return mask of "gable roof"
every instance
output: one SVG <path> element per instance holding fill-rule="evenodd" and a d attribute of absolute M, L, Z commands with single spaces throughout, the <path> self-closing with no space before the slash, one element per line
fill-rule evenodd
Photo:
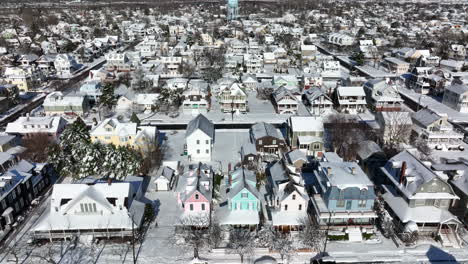
<path fill-rule="evenodd" d="M 256 123 L 251 127 L 250 132 L 254 140 L 268 136 L 270 136 L 275 138 L 282 139 L 282 138 L 276 128 L 272 125 L 268 123 L 262 122 L 260 122 Z"/>
<path fill-rule="evenodd" d="M 208 136 L 213 139 L 215 134 L 214 124 L 210 121 L 203 115 L 199 114 L 196 118 L 192 119 L 188 124 L 186 132 L 186 138 L 188 137 L 194 132 L 198 129 L 200 130 Z"/>

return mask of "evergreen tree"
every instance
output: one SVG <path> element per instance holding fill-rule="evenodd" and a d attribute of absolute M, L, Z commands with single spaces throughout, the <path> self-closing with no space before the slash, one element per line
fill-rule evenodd
<path fill-rule="evenodd" d="M 132 115 L 130 119 L 130 121 L 133 123 L 137 123 L 135 124 L 140 125 L 141 121 L 140 120 L 136 114 L 137 113 L 132 113 Z"/>
<path fill-rule="evenodd" d="M 105 84 L 102 90 L 102 94 L 100 98 L 100 101 L 101 105 L 106 107 L 110 109 L 117 104 L 117 99 L 115 95 L 114 94 L 115 87 L 111 84 Z"/>

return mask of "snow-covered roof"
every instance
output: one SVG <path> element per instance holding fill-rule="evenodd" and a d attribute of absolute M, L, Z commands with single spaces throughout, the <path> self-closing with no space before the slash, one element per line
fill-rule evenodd
<path fill-rule="evenodd" d="M 446 191 L 437 193 L 433 192 L 428 193 L 419 191 L 421 186 L 431 181 L 436 180 L 446 182 L 433 171 L 410 153 L 408 150 L 404 150 L 391 158 L 384 167 L 380 167 L 384 174 L 393 184 L 397 188 L 409 199 L 459 199 L 454 193 L 450 185 L 447 184 Z M 409 177 L 412 179 L 406 183 L 400 183 L 401 167 L 403 166 L 403 162 L 406 164 L 405 177 Z"/>
<path fill-rule="evenodd" d="M 185 138 L 189 137 L 192 133 L 199 129 L 200 130 L 208 136 L 214 140 L 215 132 L 214 124 L 210 121 L 204 116 L 205 115 L 200 114 L 198 116 L 193 119 L 188 123 Z"/>
<path fill-rule="evenodd" d="M 282 139 L 282 137 L 276 128 L 272 125 L 268 123 L 262 122 L 258 122 L 251 127 L 250 132 L 254 140 L 269 136 L 275 138 Z"/>
<path fill-rule="evenodd" d="M 305 116 L 291 116 L 288 123 L 291 127 L 293 132 L 301 132 L 320 131 L 324 131 L 323 120 L 323 119 L 319 117 Z"/>
<path fill-rule="evenodd" d="M 340 160 L 335 159 L 327 160 L 324 157 L 320 163 L 319 161 L 318 176 L 327 182 L 331 186 L 335 186 L 342 190 L 347 188 L 356 187 L 360 189 L 368 189 L 369 187 L 374 185 L 367 176 L 357 163 L 353 162 L 347 162 Z"/>
<path fill-rule="evenodd" d="M 369 141 L 364 141 L 360 143 L 357 152 L 358 156 L 363 160 L 367 159 L 368 158 L 372 155 L 376 153 L 380 153 L 383 151 L 382 150 L 374 141 L 368 140 Z"/>
<path fill-rule="evenodd" d="M 411 221 L 418 223 L 442 223 L 453 222 L 460 223 L 456 216 L 455 216 L 447 210 L 434 206 L 422 206 L 410 207 L 408 203 L 400 196 L 396 192 L 391 186 L 383 185 L 385 192 L 383 195 L 384 200 L 403 223 Z"/>
<path fill-rule="evenodd" d="M 339 96 L 365 96 L 365 94 L 364 90 L 362 86 L 342 86 L 338 87 L 338 92 Z"/>
<path fill-rule="evenodd" d="M 137 226 L 141 223 L 141 219 L 143 215 L 144 206 L 141 202 L 137 201 L 138 197 L 134 198 L 134 194 L 139 192 L 134 185 L 129 182 L 119 182 L 110 184 L 103 182 L 92 184 L 55 184 L 52 193 L 50 210 L 39 219 L 37 223 L 32 229 L 35 232 L 54 230 L 69 230 L 92 229 L 96 230 L 103 229 L 132 229 L 132 215 Z M 90 207 L 85 213 L 75 208 L 84 208 L 82 202 L 97 204 L 100 211 L 93 212 Z"/>
<path fill-rule="evenodd" d="M 432 124 L 437 121 L 442 117 L 438 115 L 438 114 L 431 110 L 427 108 L 425 108 L 413 114 L 412 119 L 420 124 L 425 127 L 426 127 Z"/>
<path fill-rule="evenodd" d="M 39 133 L 46 133 L 55 134 L 61 129 L 63 125 L 67 123 L 62 117 L 33 117 L 27 116 L 25 117 L 19 117 L 16 121 L 8 123 L 5 132 L 7 133 L 16 134 Z"/>

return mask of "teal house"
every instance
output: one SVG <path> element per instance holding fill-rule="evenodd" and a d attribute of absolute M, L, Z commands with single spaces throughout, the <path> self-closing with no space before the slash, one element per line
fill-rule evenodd
<path fill-rule="evenodd" d="M 239 227 L 246 227 L 254 230 L 259 223 L 259 213 L 262 207 L 261 196 L 256 187 L 257 182 L 255 172 L 242 168 L 238 168 L 229 174 L 226 184 L 226 201 L 225 206 L 221 206 L 219 211 L 217 213 L 220 225 L 229 225 Z"/>

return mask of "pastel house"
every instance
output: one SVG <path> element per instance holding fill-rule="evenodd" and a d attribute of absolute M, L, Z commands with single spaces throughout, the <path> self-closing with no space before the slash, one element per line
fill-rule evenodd
<path fill-rule="evenodd" d="M 205 164 L 200 163 L 196 165 L 190 165 L 188 171 L 179 178 L 177 189 L 177 200 L 182 209 L 182 213 L 180 219 L 195 215 L 209 218 L 210 220 L 211 212 L 213 172 L 210 167 Z M 205 224 L 209 224 L 206 220 Z"/>
<path fill-rule="evenodd" d="M 256 186 L 257 182 L 255 172 L 245 169 L 242 167 L 233 171 L 228 175 L 228 179 L 226 192 L 227 206 L 221 206 L 217 213 L 218 220 L 220 225 L 229 225 L 239 227 L 246 227 L 253 229 L 260 223 L 259 212 L 261 211 L 262 205 L 260 198 L 260 193 L 257 191 Z"/>
<path fill-rule="evenodd" d="M 354 239 L 360 241 L 362 238 L 359 228 L 372 227 L 373 220 L 377 217 L 375 213 L 372 209 L 375 201 L 374 185 L 356 162 L 344 162 L 335 152 L 325 152 L 317 169 L 314 173 L 313 196 L 311 200 L 312 204 L 312 208 L 315 215 L 315 220 L 321 225 L 331 224 L 331 228 L 337 230 L 353 231 Z M 350 240 L 353 238 L 349 234 Z"/>

